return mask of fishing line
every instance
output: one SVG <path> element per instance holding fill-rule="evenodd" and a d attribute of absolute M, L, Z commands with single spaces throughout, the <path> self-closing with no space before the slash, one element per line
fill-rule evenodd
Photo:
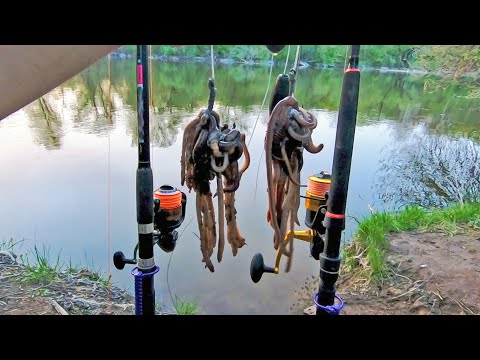
<path fill-rule="evenodd" d="M 171 252 L 169 260 L 167 267 L 167 273 L 166 278 L 167 286 L 172 303 L 172 305 L 174 304 L 173 295 L 172 297 L 171 289 L 169 283 L 169 270 L 174 251 Z M 180 234 L 177 240 L 177 246 L 183 234 L 193 220 L 194 219 L 193 215 L 190 220 Z"/>
<path fill-rule="evenodd" d="M 257 169 L 257 176 L 255 182 L 255 191 L 253 197 L 254 201 L 257 196 L 258 181 L 258 177 L 260 170 L 260 165 L 262 161 L 263 156 L 265 152 L 265 147 L 263 147 L 262 153 L 260 156 L 260 158 Z M 297 50 L 293 67 L 295 69 L 295 73 L 298 80 L 298 63 L 300 56 L 300 46 L 302 45 L 297 45 Z M 288 60 L 290 53 L 290 46 L 292 45 L 288 45 L 288 48 L 287 57 L 285 61 L 285 66 L 283 70 L 284 75 L 287 70 Z M 307 187 L 307 185 L 300 185 L 300 187 Z M 270 69 L 270 77 L 272 74 L 272 69 Z M 265 98 L 262 100 L 266 101 L 265 100 L 267 94 L 265 94 Z M 270 78 L 268 82 L 270 86 Z M 273 59 L 273 54 L 272 56 L 272 61 Z M 268 86 L 267 88 L 267 93 L 268 91 Z M 263 108 L 263 104 L 262 102 L 262 106 Z M 258 122 L 258 118 L 257 116 L 257 120 Z M 249 139 L 252 140 L 252 138 Z M 292 95 L 293 97 L 293 92 Z M 260 110 L 261 112 L 261 107 Z M 260 112 L 259 115 L 260 117 Z M 256 126 L 256 121 L 255 124 Z M 255 127 L 254 130 L 255 132 Z"/>
<path fill-rule="evenodd" d="M 253 137 L 254 132 L 259 118 L 266 100 L 269 90 L 271 79 L 273 67 L 273 60 L 274 56 L 272 53 L 271 61 L 271 65 L 268 82 L 267 83 L 267 87 L 265 95 L 263 100 L 253 129 L 252 134 L 248 143 L 247 145 L 248 147 Z M 260 164 L 263 157 L 265 151 L 265 147 L 263 147 L 257 170 L 256 181 L 255 186 L 254 199 L 255 201 L 257 190 L 258 180 Z M 285 74 L 288 63 L 291 45 L 289 45 L 285 63 L 284 72 Z"/>
<path fill-rule="evenodd" d="M 256 126 L 259 117 L 261 112 L 264 105 L 265 100 L 267 96 L 271 79 L 271 77 L 273 66 L 273 53 L 272 55 L 272 65 L 270 70 L 270 74 L 267 86 L 267 90 L 258 115 L 255 125 Z M 254 199 L 255 201 L 257 191 L 258 181 L 259 172 L 261 161 L 263 157 L 265 151 L 265 147 L 263 147 L 261 155 L 257 169 L 256 181 L 255 186 Z M 287 67 L 289 58 L 290 50 L 291 45 L 289 45 L 284 68 L 284 72 L 283 72 L 285 75 Z M 255 129 L 255 126 L 252 133 L 252 137 L 251 137 L 249 142 L 248 145 L 253 137 L 253 133 Z"/>
<path fill-rule="evenodd" d="M 274 61 L 273 60 L 274 56 L 272 53 L 271 60 L 271 65 L 269 74 L 269 78 L 267 82 L 267 86 L 265 94 L 260 108 L 252 131 L 252 134 L 247 145 L 247 147 L 249 146 L 252 139 L 261 113 L 267 97 L 269 91 L 272 74 Z M 287 60 L 288 62 L 288 57 Z"/>
<path fill-rule="evenodd" d="M 344 61 L 344 72 L 346 71 L 347 61 L 349 46 L 350 45 L 346 45 L 346 49 Z"/>
<path fill-rule="evenodd" d="M 301 45 L 297 45 L 296 55 L 294 64 L 293 68 L 294 68 L 296 73 L 297 73 L 299 57 L 300 53 L 300 49 Z"/>
<path fill-rule="evenodd" d="M 269 78 L 265 95 L 261 106 L 255 123 L 254 128 L 252 132 L 252 135 L 247 145 L 248 147 L 253 137 L 253 134 L 255 130 L 258 120 L 263 109 L 263 107 L 269 91 L 269 89 L 273 67 L 273 54 L 272 54 L 270 71 Z M 265 147 L 263 147 L 260 159 L 259 160 L 259 164 L 257 169 L 256 182 L 255 186 L 254 201 L 256 197 L 256 196 L 258 180 L 259 170 L 262 158 L 265 151 Z M 287 65 L 288 61 L 288 57 L 287 57 L 285 66 Z"/>
<path fill-rule="evenodd" d="M 288 48 L 286 59 L 285 65 L 283 73 L 285 74 L 286 72 L 287 67 L 288 63 L 289 56 L 290 52 L 291 45 L 289 45 Z"/>
<path fill-rule="evenodd" d="M 259 163 L 257 169 L 257 173 L 255 186 L 254 199 L 255 201 L 257 190 L 259 171 L 261 163 L 261 161 L 263 157 L 265 150 L 265 148 L 263 148 L 263 151 L 262 151 L 260 159 L 259 158 Z"/>
<path fill-rule="evenodd" d="M 298 66 L 300 53 L 300 49 L 301 45 L 297 45 L 297 47 L 295 59 L 293 67 L 294 71 L 294 75 L 295 83 L 298 83 Z M 293 88 L 290 96 L 294 97 L 294 93 L 296 86 L 293 87 L 295 88 Z"/>
<path fill-rule="evenodd" d="M 111 305 L 110 301 L 111 295 L 111 287 L 110 276 L 111 278 L 110 270 L 110 255 L 111 233 L 111 150 L 110 127 L 112 119 L 111 112 L 111 98 L 110 100 L 111 92 L 111 58 L 109 53 L 108 56 L 108 115 L 107 113 L 108 119 L 107 129 L 108 139 L 108 152 L 107 189 L 107 235 L 108 243 L 107 247 L 108 259 L 108 279 L 107 296 L 108 312 L 111 313 Z"/>
<path fill-rule="evenodd" d="M 211 66 L 212 80 L 215 80 L 214 73 L 214 60 L 213 45 L 211 45 Z"/>

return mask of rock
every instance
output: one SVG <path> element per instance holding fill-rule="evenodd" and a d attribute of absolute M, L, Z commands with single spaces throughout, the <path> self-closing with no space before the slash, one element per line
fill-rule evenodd
<path fill-rule="evenodd" d="M 420 303 L 416 305 L 414 304 L 411 308 L 410 306 L 410 311 L 418 315 L 428 315 L 430 312 L 430 310 L 423 304 Z"/>
<path fill-rule="evenodd" d="M 398 262 L 392 255 L 391 255 L 387 257 L 387 262 L 390 266 L 395 267 L 397 267 L 399 263 Z"/>
<path fill-rule="evenodd" d="M 316 315 L 316 305 L 313 305 L 303 310 L 303 314 L 306 315 Z"/>
<path fill-rule="evenodd" d="M 394 287 L 391 287 L 387 289 L 386 294 L 391 296 L 393 297 L 401 295 L 403 292 L 402 290 Z"/>

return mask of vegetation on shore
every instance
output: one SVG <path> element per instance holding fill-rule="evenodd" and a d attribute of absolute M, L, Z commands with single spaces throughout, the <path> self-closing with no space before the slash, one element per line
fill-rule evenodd
<path fill-rule="evenodd" d="M 434 78 L 426 79 L 424 88 L 432 90 L 444 90 L 462 79 L 462 86 L 469 88 L 469 98 L 480 98 L 480 45 L 363 45 L 361 52 L 361 63 L 363 69 L 385 69 L 407 71 L 420 71 L 441 76 L 441 80 Z M 322 68 L 344 68 L 347 55 L 347 45 L 303 45 L 300 56 L 300 61 L 307 65 Z M 264 45 L 214 45 L 214 56 L 228 63 L 233 62 L 250 64 L 267 63 L 271 60 L 271 54 Z M 152 57 L 165 59 L 180 58 L 191 59 L 200 58 L 207 62 L 210 58 L 211 45 L 195 45 L 175 47 L 168 45 L 152 45 Z M 283 64 L 288 55 L 291 63 L 294 59 L 296 47 L 292 46 L 289 51 L 284 49 L 274 57 L 274 63 Z M 118 52 L 123 56 L 134 56 L 136 49 L 136 45 L 125 45 Z"/>
<path fill-rule="evenodd" d="M 60 253 L 53 258 L 50 254 L 50 248 L 43 246 L 39 249 L 35 244 L 33 250 L 26 254 L 16 255 L 13 250 L 21 241 L 11 240 L 0 242 L 0 254 L 12 260 L 2 264 L 10 269 L 15 274 L 10 274 L 4 278 L 14 278 L 16 283 L 25 289 L 24 297 L 44 296 L 48 297 L 50 289 L 50 285 L 54 286 L 61 283 L 63 288 L 72 287 L 71 292 L 75 291 L 78 287 L 78 283 L 88 287 L 89 297 L 93 299 L 95 297 L 107 302 L 106 294 L 108 289 L 120 295 L 114 297 L 131 302 L 122 306 L 129 305 L 133 312 L 134 296 L 118 288 L 111 284 L 111 274 L 108 280 L 104 278 L 99 269 L 95 269 L 92 262 L 83 267 L 73 265 L 70 258 L 68 264 L 61 262 Z M 186 300 L 175 295 L 173 307 L 177 315 L 195 315 L 198 311 L 198 304 L 193 300 Z M 98 308 L 100 303 L 90 300 L 81 299 L 86 307 Z M 33 293 L 26 293 L 31 286 L 40 289 Z M 157 313 L 162 312 L 157 303 Z M 75 294 L 80 296 L 85 294 Z"/>
<path fill-rule="evenodd" d="M 382 212 L 375 212 L 368 218 L 360 222 L 357 231 L 352 240 L 351 244 L 344 249 L 343 270 L 347 272 L 360 271 L 365 271 L 368 280 L 378 280 L 388 273 L 385 259 L 389 246 L 388 234 L 410 231 L 424 231 L 439 232 L 451 236 L 464 232 L 469 228 L 480 230 L 480 203 L 464 203 L 441 209 L 427 210 L 418 206 L 407 206 L 402 210 L 396 213 Z"/>
<path fill-rule="evenodd" d="M 412 60 L 411 54 L 412 45 L 364 45 L 362 48 L 362 64 L 366 67 L 378 68 L 382 67 L 395 68 L 408 68 L 409 64 L 408 60 Z M 336 68 L 344 66 L 347 46 L 343 45 L 327 45 L 323 46 L 307 45 L 302 45 L 301 60 L 307 62 L 311 65 L 317 65 Z M 271 54 L 264 45 L 213 45 L 215 56 L 221 59 L 230 59 L 237 62 L 254 63 L 261 63 L 270 61 Z M 197 57 L 202 57 L 210 59 L 210 45 L 195 45 L 176 47 L 165 45 L 152 45 L 152 56 L 167 56 L 186 57 L 190 58 Z M 288 47 L 275 56 L 275 61 L 280 63 L 285 62 L 288 52 Z M 121 50 L 124 54 L 134 55 L 136 50 L 136 45 L 125 45 Z M 292 46 L 290 50 L 289 58 L 292 62 L 295 56 L 296 47 Z"/>

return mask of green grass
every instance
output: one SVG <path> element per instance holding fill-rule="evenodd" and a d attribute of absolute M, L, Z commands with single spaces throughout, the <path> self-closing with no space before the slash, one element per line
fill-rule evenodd
<path fill-rule="evenodd" d="M 194 315 L 198 312 L 198 307 L 195 301 L 182 300 L 177 296 L 175 296 L 175 300 L 173 305 L 178 316 L 179 315 Z"/>
<path fill-rule="evenodd" d="M 15 239 L 11 238 L 7 241 L 2 241 L 0 244 L 0 251 L 12 251 L 15 246 L 24 242 L 24 239 L 18 241 L 14 241 L 14 240 Z"/>
<path fill-rule="evenodd" d="M 89 260 L 85 253 L 85 257 L 87 265 L 83 267 L 73 264 L 70 256 L 66 266 L 60 261 L 60 251 L 57 256 L 52 258 L 50 248 L 43 245 L 40 250 L 35 244 L 33 251 L 29 251 L 28 256 L 22 254 L 19 256 L 20 262 L 26 267 L 20 281 L 25 282 L 46 285 L 51 283 L 57 279 L 60 272 L 64 269 L 64 272 L 68 274 L 80 274 L 93 281 L 97 282 L 103 286 L 108 287 L 111 280 L 111 276 L 107 279 L 103 278 L 100 270 L 95 267 L 92 260 Z M 176 296 L 173 305 L 175 310 L 178 315 L 195 315 L 198 311 L 198 307 L 196 302 L 183 299 Z M 0 242 L 0 251 L 5 251 L 12 250 L 15 246 L 25 240 L 15 242 L 13 238 L 9 240 Z M 36 292 L 32 292 L 31 296 L 45 295 L 49 289 L 40 289 Z M 155 309 L 159 309 L 158 303 Z"/>
<path fill-rule="evenodd" d="M 79 272 L 79 267 L 75 265 L 74 266 L 71 259 L 71 255 L 66 269 L 67 274 L 73 274 Z"/>
<path fill-rule="evenodd" d="M 107 288 L 111 279 L 111 276 L 107 279 L 102 278 L 101 272 L 101 268 L 96 268 L 92 260 L 89 261 L 86 252 L 85 254 L 86 264 L 87 264 L 85 269 L 89 271 L 84 274 L 90 279 L 90 280 L 99 282 L 99 283 Z"/>
<path fill-rule="evenodd" d="M 408 206 L 402 211 L 395 213 L 380 212 L 375 214 L 359 223 L 358 229 L 350 246 L 344 249 L 344 265 L 349 271 L 354 269 L 359 265 L 361 257 L 367 261 L 362 264 L 370 268 L 372 278 L 380 278 L 386 272 L 385 263 L 386 252 L 389 247 L 388 234 L 414 230 L 429 231 L 437 231 L 450 236 L 462 232 L 461 225 L 467 225 L 476 230 L 480 229 L 480 203 L 469 203 L 464 205 L 457 205 L 444 209 L 437 209 L 430 211 L 417 206 Z"/>
<path fill-rule="evenodd" d="M 50 253 L 50 247 L 46 248 L 44 244 L 40 250 L 35 244 L 33 251 L 29 251 L 29 254 L 19 256 L 20 261 L 25 267 L 25 273 L 21 281 L 26 282 L 45 284 L 49 283 L 55 280 L 64 267 L 60 260 L 60 253 L 52 260 Z M 71 256 L 64 270 L 68 274 L 72 274 L 83 273 L 89 279 L 107 287 L 111 279 L 103 279 L 100 269 L 96 269 L 92 262 L 86 256 L 87 264 L 85 268 L 72 264 Z M 18 244 L 25 240 L 15 241 L 12 237 L 11 240 L 0 242 L 0 251 L 5 251 L 12 250 Z"/>
<path fill-rule="evenodd" d="M 56 259 L 53 263 L 50 258 L 50 249 L 43 246 L 41 252 L 35 244 L 33 254 L 33 263 L 30 263 L 28 257 L 20 256 L 21 260 L 25 263 L 26 268 L 26 273 L 22 280 L 27 282 L 31 282 L 43 284 L 49 283 L 53 281 L 57 278 L 59 272 L 62 267 L 62 264 L 60 264 L 60 252 L 57 256 Z"/>

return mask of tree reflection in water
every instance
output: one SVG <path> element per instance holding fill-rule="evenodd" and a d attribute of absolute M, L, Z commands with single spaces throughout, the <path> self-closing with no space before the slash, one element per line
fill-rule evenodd
<path fill-rule="evenodd" d="M 29 125 L 33 132 L 34 141 L 48 149 L 58 149 L 62 146 L 63 128 L 61 118 L 53 109 L 49 103 L 48 98 L 45 96 L 38 99 L 30 105 L 25 108 L 28 118 Z"/>
<path fill-rule="evenodd" d="M 451 203 L 459 203 L 471 201 L 480 201 L 480 145 L 466 138 L 460 138 L 454 139 L 446 135 L 438 136 L 418 132 L 414 132 L 409 138 L 390 151 L 380 164 L 380 170 L 373 185 L 379 198 L 386 204 L 398 209 L 407 204 L 416 204 L 426 207 L 443 207 Z"/>

